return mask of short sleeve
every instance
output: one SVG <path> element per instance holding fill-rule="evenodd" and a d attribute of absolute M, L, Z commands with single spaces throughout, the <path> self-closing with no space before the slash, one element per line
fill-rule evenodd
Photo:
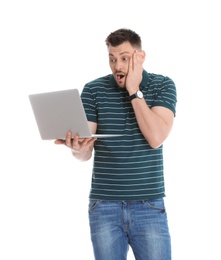
<path fill-rule="evenodd" d="M 177 94 L 175 83 L 168 77 L 164 77 L 162 81 L 158 83 L 157 92 L 155 96 L 154 101 L 152 106 L 162 106 L 167 108 L 173 111 L 175 117 L 176 113 Z"/>
<path fill-rule="evenodd" d="M 90 90 L 90 88 L 88 84 L 87 83 L 84 87 L 82 92 L 81 95 L 82 102 L 84 107 L 88 122 L 89 121 L 97 123 L 97 118 L 96 103 L 95 98 Z"/>

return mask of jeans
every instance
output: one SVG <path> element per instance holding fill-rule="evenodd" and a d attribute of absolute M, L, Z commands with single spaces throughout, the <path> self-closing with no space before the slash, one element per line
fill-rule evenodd
<path fill-rule="evenodd" d="M 171 244 L 166 212 L 163 198 L 158 199 L 141 201 L 108 201 L 90 200 L 89 205 L 89 220 L 91 236 L 95 259 L 98 260 L 126 260 L 129 247 L 131 247 L 136 260 L 171 260 Z"/>

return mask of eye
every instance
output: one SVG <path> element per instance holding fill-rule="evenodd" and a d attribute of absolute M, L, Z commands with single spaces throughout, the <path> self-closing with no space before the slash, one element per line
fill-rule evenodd
<path fill-rule="evenodd" d="M 116 59 L 110 59 L 111 64 L 112 63 L 116 63 Z"/>
<path fill-rule="evenodd" d="M 129 61 L 131 59 L 128 57 L 124 57 L 123 60 L 125 61 Z"/>

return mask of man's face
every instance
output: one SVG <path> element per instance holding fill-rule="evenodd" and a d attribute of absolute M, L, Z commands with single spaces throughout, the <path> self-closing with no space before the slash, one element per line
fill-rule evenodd
<path fill-rule="evenodd" d="M 112 71 L 114 77 L 119 87 L 125 87 L 127 73 L 128 73 L 130 59 L 131 59 L 133 54 L 135 51 L 135 50 L 131 45 L 129 42 L 125 42 L 120 45 L 116 47 L 111 46 L 110 45 L 108 49 L 109 53 L 109 61 L 110 67 Z"/>

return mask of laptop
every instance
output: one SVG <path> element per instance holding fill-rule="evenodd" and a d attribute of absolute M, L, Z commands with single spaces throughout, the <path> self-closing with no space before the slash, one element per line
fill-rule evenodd
<path fill-rule="evenodd" d="M 101 138 L 116 137 L 121 135 L 113 134 L 92 134 L 90 130 L 85 112 L 83 105 L 78 89 L 67 89 L 69 90 L 64 90 L 33 94 L 28 95 L 31 105 L 41 138 L 41 139 L 46 140 L 65 139 L 68 131 L 72 131 L 72 138 L 76 134 L 78 134 L 80 138 L 94 138 L 92 137 Z"/>

